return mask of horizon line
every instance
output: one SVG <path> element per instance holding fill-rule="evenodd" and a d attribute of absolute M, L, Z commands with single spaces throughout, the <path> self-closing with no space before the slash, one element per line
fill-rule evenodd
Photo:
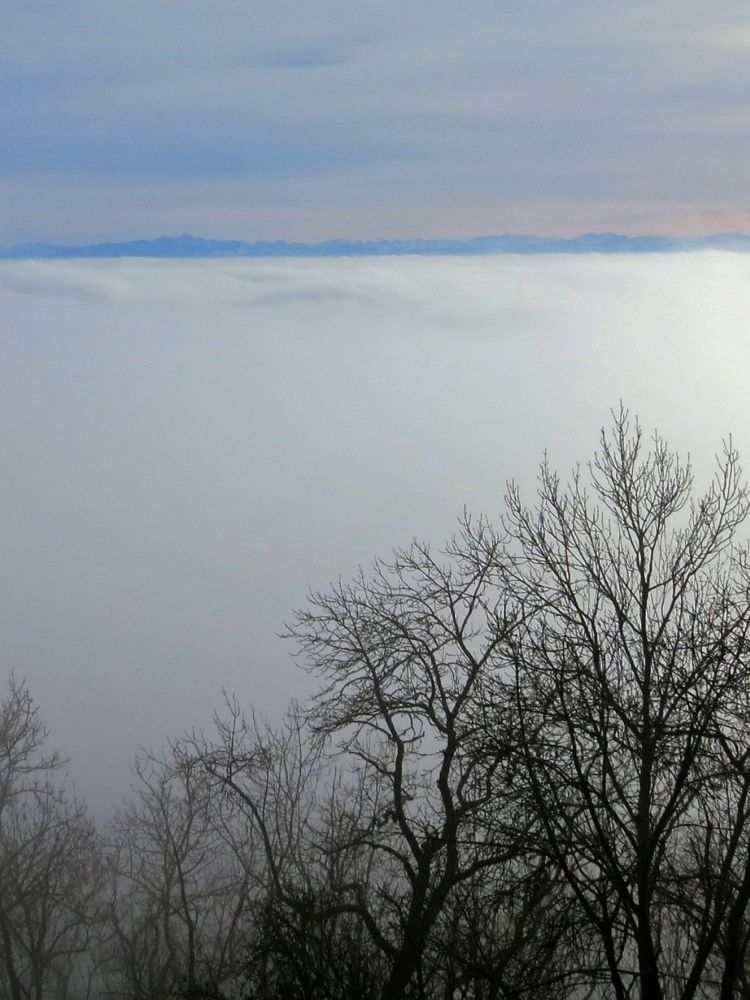
<path fill-rule="evenodd" d="M 546 236 L 507 233 L 460 238 L 382 238 L 359 240 L 340 238 L 313 242 L 278 240 L 212 239 L 189 234 L 83 244 L 63 244 L 44 242 L 28 242 L 0 248 L 0 260 L 136 257 L 156 258 L 299 257 L 401 256 L 406 255 L 432 256 L 457 254 L 464 255 L 570 253 L 660 253 L 714 249 L 750 253 L 750 235 L 736 232 L 724 232 L 693 236 L 675 236 L 660 234 L 631 236 L 613 232 L 589 232 L 573 237 Z"/>

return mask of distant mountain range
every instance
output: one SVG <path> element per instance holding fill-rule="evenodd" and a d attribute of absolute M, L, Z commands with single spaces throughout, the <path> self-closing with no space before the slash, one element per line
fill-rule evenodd
<path fill-rule="evenodd" d="M 727 233 L 697 237 L 637 236 L 632 237 L 613 233 L 591 233 L 572 238 L 508 235 L 486 236 L 462 240 L 385 240 L 363 241 L 333 240 L 316 243 L 273 241 L 248 242 L 236 240 L 211 240 L 185 234 L 174 237 L 162 236 L 155 239 L 104 243 L 80 246 L 67 246 L 43 243 L 23 244 L 0 250 L 0 259 L 20 260 L 27 259 L 113 258 L 117 257 L 188 258 L 352 257 L 406 255 L 553 254 L 570 253 L 659 253 L 713 249 L 750 252 L 750 235 Z"/>

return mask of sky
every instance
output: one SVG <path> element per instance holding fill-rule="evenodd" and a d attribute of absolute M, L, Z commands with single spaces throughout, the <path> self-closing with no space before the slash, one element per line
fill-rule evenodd
<path fill-rule="evenodd" d="M 561 474 L 593 454 L 601 427 L 621 400 L 684 455 L 690 452 L 700 486 L 712 475 L 715 452 L 729 433 L 750 467 L 750 412 L 748 408 L 750 255 L 715 252 L 662 255 L 196 261 L 0 261 L 0 682 L 9 671 L 26 678 L 50 731 L 50 743 L 68 756 L 77 787 L 95 810 L 106 811 L 128 790 L 130 765 L 140 746 L 156 750 L 191 727 L 208 727 L 225 689 L 273 719 L 315 687 L 279 635 L 310 589 L 323 589 L 416 537 L 439 547 L 454 531 L 463 507 L 498 518 L 508 478 L 516 478 L 530 503 L 544 450 Z"/>
<path fill-rule="evenodd" d="M 0 246 L 35 240 L 82 243 L 187 232 L 214 238 L 317 240 L 330 238 L 455 237 L 507 232 L 572 235 L 587 231 L 684 234 L 750 230 L 750 133 L 747 104 L 750 81 L 750 11 L 745 0 L 460 0 L 381 0 L 369 4 L 340 0 L 80 0 L 3 0 L 0 44 Z"/>

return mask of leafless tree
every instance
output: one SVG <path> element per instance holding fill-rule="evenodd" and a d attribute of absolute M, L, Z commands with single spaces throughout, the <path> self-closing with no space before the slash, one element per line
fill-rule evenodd
<path fill-rule="evenodd" d="M 351 769 L 362 792 L 355 823 L 347 824 L 329 850 L 366 849 L 374 857 L 374 893 L 368 899 L 355 883 L 346 886 L 346 905 L 359 915 L 390 964 L 382 995 L 392 1000 L 402 997 L 418 979 L 427 941 L 457 888 L 481 873 L 517 863 L 533 819 L 524 808 L 515 808 L 508 784 L 498 780 L 506 765 L 497 755 L 491 760 L 474 752 L 479 704 L 507 630 L 507 609 L 495 573 L 498 539 L 486 523 L 465 518 L 462 531 L 438 558 L 422 543 L 396 553 L 390 563 L 378 561 L 370 575 L 362 573 L 352 585 L 338 584 L 329 594 L 314 593 L 289 630 L 297 643 L 304 666 L 323 678 L 324 688 L 311 704 L 310 719 L 315 734 L 334 755 L 339 768 Z M 488 838 L 483 813 L 494 810 L 493 836 Z"/>
<path fill-rule="evenodd" d="M 59 774 L 61 762 L 57 755 L 44 753 L 46 734 L 26 685 L 11 678 L 8 696 L 0 704 L 0 987 L 11 1000 L 39 1000 L 51 994 L 64 1000 L 86 996 L 91 986 L 90 946 L 91 930 L 96 920 L 99 879 L 98 839 L 82 805 L 69 795 Z"/>
<path fill-rule="evenodd" d="M 377 975 L 368 937 L 351 917 L 353 908 L 341 903 L 341 885 L 356 883 L 365 892 L 369 874 L 361 852 L 327 850 L 333 831 L 345 819 L 339 779 L 322 758 L 321 748 L 311 742 L 302 711 L 293 705 L 283 723 L 275 729 L 255 716 L 246 717 L 235 699 L 227 699 L 225 714 L 216 716 L 217 739 L 194 735 L 182 742 L 180 751 L 188 767 L 199 767 L 213 784 L 215 817 L 224 837 L 246 869 L 253 888 L 252 915 L 245 942 L 248 989 L 269 1000 L 295 995 L 310 1000 L 372 995 L 370 984 Z M 353 789 L 347 788 L 345 796 L 351 806 Z"/>
<path fill-rule="evenodd" d="M 107 912 L 108 935 L 106 977 L 111 991 L 141 1000 L 158 1000 L 177 995 L 196 1000 L 220 997 L 222 988 L 239 975 L 241 961 L 238 952 L 248 896 L 247 877 L 214 825 L 208 791 L 197 773 L 172 761 L 141 755 L 136 764 L 136 795 L 117 815 L 109 828 L 107 853 L 109 885 Z"/>
<path fill-rule="evenodd" d="M 510 487 L 505 527 L 510 538 L 498 562 L 506 595 L 515 602 L 515 624 L 504 645 L 505 670 L 498 671 L 497 686 L 513 689 L 518 710 L 517 760 L 544 830 L 544 849 L 563 875 L 579 906 L 602 943 L 610 987 L 619 1000 L 636 993 L 644 1000 L 716 995 L 732 997 L 747 942 L 732 943 L 733 928 L 745 926 L 750 880 L 747 873 L 748 793 L 748 579 L 746 555 L 734 538 L 749 509 L 735 449 L 726 446 L 713 483 L 703 497 L 692 501 L 692 473 L 656 434 L 648 448 L 639 425 L 620 410 L 587 470 L 577 469 L 566 486 L 546 461 L 541 468 L 537 507 L 525 507 L 515 486 Z M 726 947 L 723 961 L 716 953 L 722 938 Z"/>

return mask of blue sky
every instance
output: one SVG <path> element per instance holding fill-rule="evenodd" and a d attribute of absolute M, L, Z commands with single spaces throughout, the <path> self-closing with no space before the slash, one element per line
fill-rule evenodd
<path fill-rule="evenodd" d="M 570 234 L 588 230 L 689 233 L 750 229 L 750 114 L 750 8 L 737 0 L 664 0 L 660 3 L 589 0 L 472 0 L 384 0 L 371 4 L 340 0 L 128 0 L 5 0 L 0 41 L 0 244 L 39 239 L 78 243 L 189 231 L 218 238 L 291 239 L 461 236 L 505 231 Z"/>

